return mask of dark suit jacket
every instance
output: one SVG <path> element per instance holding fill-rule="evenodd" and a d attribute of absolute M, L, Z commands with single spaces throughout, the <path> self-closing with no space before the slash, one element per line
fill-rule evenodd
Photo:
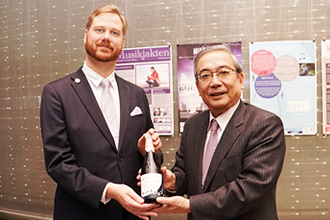
<path fill-rule="evenodd" d="M 109 182 L 126 184 L 132 188 L 140 195 L 140 190 L 137 184 L 136 175 L 144 160 L 137 147 L 138 140 L 148 129 L 154 127 L 150 116 L 149 105 L 144 90 L 116 76 L 119 91 L 121 116 L 120 121 L 120 127 L 119 150 L 116 149 L 113 138 L 110 132 L 97 102 L 85 76 L 80 67 L 77 72 L 44 86 L 41 103 L 41 128 L 44 147 L 45 161 L 47 172 L 58 185 L 55 196 L 54 219 L 64 220 L 69 219 L 89 219 L 138 219 L 137 217 L 127 213 L 118 202 L 112 199 L 107 205 L 103 205 L 100 201 L 105 186 Z M 140 107 L 142 114 L 133 116 L 129 115 L 136 106 Z M 74 79 L 80 79 L 79 83 Z"/>
<path fill-rule="evenodd" d="M 273 220 L 277 219 L 276 203 L 275 198 L 276 184 L 282 168 L 285 152 L 285 139 L 282 122 L 277 116 L 269 112 L 265 111 L 246 103 L 241 102 L 224 131 L 213 157 L 205 182 L 204 189 L 201 189 L 203 148 L 206 136 L 209 119 L 209 111 L 203 112 L 196 115 L 187 120 L 182 137 L 180 147 L 176 154 L 176 163 L 172 170 L 176 174 L 177 180 L 177 194 L 188 194 L 190 201 L 191 212 L 188 216 L 188 219 L 219 220 L 233 219 L 238 220 Z"/>

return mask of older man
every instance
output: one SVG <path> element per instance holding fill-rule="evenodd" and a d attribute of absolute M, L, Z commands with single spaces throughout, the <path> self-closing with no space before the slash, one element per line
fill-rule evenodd
<path fill-rule="evenodd" d="M 176 162 L 171 172 L 163 167 L 164 181 L 164 187 L 169 191 L 180 195 L 187 194 L 188 198 L 177 196 L 156 199 L 164 206 L 153 210 L 160 213 L 188 213 L 188 219 L 219 220 L 277 220 L 277 214 L 275 196 L 277 181 L 281 172 L 285 153 L 285 141 L 282 121 L 275 115 L 246 103 L 240 100 L 244 77 L 240 66 L 235 57 L 227 47 L 221 45 L 208 48 L 200 52 L 195 59 L 195 69 L 196 85 L 201 96 L 209 110 L 196 115 L 187 120 L 182 137 L 180 147 L 176 154 Z"/>

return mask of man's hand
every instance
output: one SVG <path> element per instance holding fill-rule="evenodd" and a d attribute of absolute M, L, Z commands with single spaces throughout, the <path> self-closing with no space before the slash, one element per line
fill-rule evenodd
<path fill-rule="evenodd" d="M 159 197 L 156 199 L 158 203 L 163 204 L 163 205 L 159 207 L 152 210 L 153 211 L 159 213 L 189 213 L 191 212 L 190 208 L 190 204 L 189 199 L 179 196 L 175 196 L 171 197 Z"/>
<path fill-rule="evenodd" d="M 169 190 L 175 191 L 176 189 L 176 177 L 174 173 L 169 170 L 164 166 L 162 168 L 161 166 L 161 170 L 163 175 L 164 186 L 164 189 Z"/>
<path fill-rule="evenodd" d="M 151 128 L 151 129 L 148 130 L 148 132 L 151 136 L 153 143 L 156 155 L 161 148 L 161 141 L 159 137 L 159 134 L 155 133 L 155 130 Z M 144 157 L 146 153 L 145 148 L 145 141 L 146 143 L 145 135 L 141 135 L 143 136 L 138 140 L 138 147 L 140 152 Z"/>
<path fill-rule="evenodd" d="M 110 183 L 110 185 L 107 189 L 106 196 L 107 197 L 117 200 L 125 209 L 133 214 L 138 216 L 140 218 L 145 220 L 149 220 L 148 216 L 154 217 L 158 216 L 156 212 L 152 211 L 151 210 L 158 207 L 160 205 L 156 204 L 144 204 L 144 200 L 138 195 L 129 187 L 123 184 L 118 184 Z"/>

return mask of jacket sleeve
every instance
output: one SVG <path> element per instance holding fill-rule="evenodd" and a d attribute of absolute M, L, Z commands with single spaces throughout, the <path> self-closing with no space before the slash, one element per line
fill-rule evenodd
<path fill-rule="evenodd" d="M 168 194 L 171 195 L 183 195 L 187 193 L 186 188 L 186 173 L 185 168 L 184 151 L 184 146 L 186 135 L 186 129 L 184 129 L 184 131 L 182 134 L 181 139 L 180 146 L 177 152 L 176 153 L 175 160 L 176 158 L 175 164 L 171 171 L 175 174 L 176 178 L 176 185 L 177 187 L 175 191 L 169 191 Z"/>

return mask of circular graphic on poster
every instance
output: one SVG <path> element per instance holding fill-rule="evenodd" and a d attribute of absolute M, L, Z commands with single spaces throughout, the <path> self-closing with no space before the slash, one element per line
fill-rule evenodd
<path fill-rule="evenodd" d="M 281 82 L 272 72 L 270 75 L 266 76 L 258 76 L 255 82 L 255 89 L 257 94 L 262 97 L 267 99 L 275 97 L 280 91 L 281 89 Z"/>
<path fill-rule="evenodd" d="M 293 80 L 297 77 L 299 73 L 299 69 L 300 69 L 298 60 L 294 57 L 289 55 L 285 55 L 278 57 L 276 67 L 274 71 L 275 76 L 280 80 L 286 82 L 292 81 Z"/>
<path fill-rule="evenodd" d="M 259 76 L 266 76 L 270 74 L 274 71 L 276 64 L 276 59 L 275 57 L 270 51 L 266 50 L 259 50 L 255 52 L 254 52 L 251 57 L 251 70 L 256 74 Z"/>

